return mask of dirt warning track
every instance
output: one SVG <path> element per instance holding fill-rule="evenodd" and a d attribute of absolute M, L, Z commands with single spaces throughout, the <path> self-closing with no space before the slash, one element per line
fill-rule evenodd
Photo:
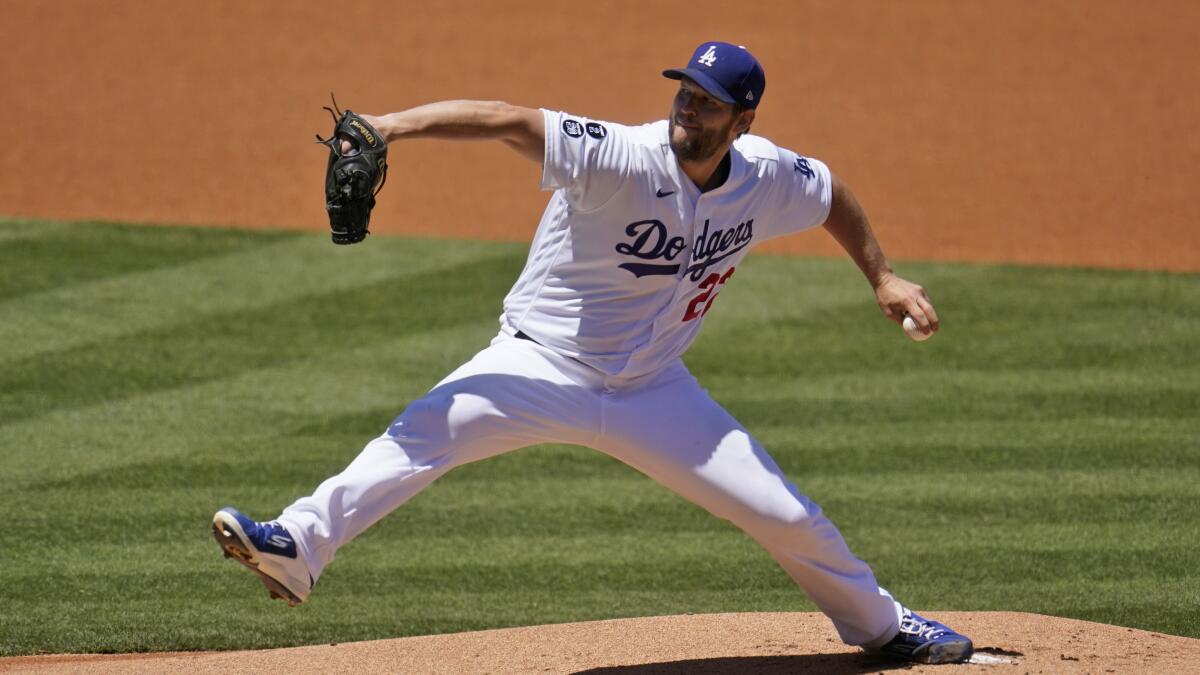
<path fill-rule="evenodd" d="M 892 258 L 1003 261 L 1200 271 L 1200 207 L 1191 196 L 1200 175 L 1200 89 L 1194 86 L 1200 57 L 1200 4 L 1180 0 L 1154 2 L 994 0 L 978 2 L 690 2 L 475 2 L 331 4 L 314 0 L 290 3 L 13 1 L 6 3 L 0 36 L 8 51 L 0 67 L 7 94 L 0 152 L 0 215 L 319 229 L 325 227 L 321 190 L 325 158 L 312 133 L 328 131 L 328 91 L 336 91 L 341 105 L 376 114 L 443 98 L 499 99 L 635 124 L 664 117 L 675 85 L 658 73 L 683 64 L 694 45 L 709 38 L 747 44 L 766 66 L 767 90 L 753 131 L 827 162 L 856 189 Z M 392 151 L 392 175 L 372 224 L 376 232 L 526 240 L 547 198 L 537 192 L 538 168 L 499 145 L 412 142 Z M 836 244 L 821 232 L 772 243 L 775 252 L 837 253 Z"/>

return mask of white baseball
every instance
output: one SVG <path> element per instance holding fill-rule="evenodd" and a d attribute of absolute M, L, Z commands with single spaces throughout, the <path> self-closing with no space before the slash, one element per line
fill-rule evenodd
<path fill-rule="evenodd" d="M 927 333 L 922 330 L 914 319 L 910 316 L 906 315 L 903 320 L 902 325 L 904 331 L 910 339 L 919 342 L 929 339 L 932 335 L 932 331 Z"/>

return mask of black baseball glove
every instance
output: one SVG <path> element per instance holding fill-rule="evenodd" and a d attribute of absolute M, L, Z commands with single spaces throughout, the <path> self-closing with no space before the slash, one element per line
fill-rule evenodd
<path fill-rule="evenodd" d="M 341 245 L 358 243 L 366 238 L 371 211 L 376 203 L 375 196 L 382 189 L 387 173 L 387 143 L 385 138 L 361 117 L 350 110 L 340 112 L 334 99 L 333 108 L 325 107 L 334 118 L 335 125 L 333 135 L 327 140 L 317 135 L 317 141 L 330 149 L 325 185 L 326 207 L 329 216 L 333 243 Z M 342 147 L 342 140 L 348 140 L 353 147 L 344 154 Z"/>

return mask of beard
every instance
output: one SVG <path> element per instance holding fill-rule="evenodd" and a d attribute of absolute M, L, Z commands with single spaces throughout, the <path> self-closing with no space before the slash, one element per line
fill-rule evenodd
<path fill-rule="evenodd" d="M 669 120 L 669 141 L 671 149 L 679 161 L 695 162 L 710 159 L 717 151 L 722 149 L 726 139 L 736 120 L 732 120 L 722 128 L 704 130 L 681 141 L 676 141 L 675 130 L 677 126 L 673 116 Z"/>

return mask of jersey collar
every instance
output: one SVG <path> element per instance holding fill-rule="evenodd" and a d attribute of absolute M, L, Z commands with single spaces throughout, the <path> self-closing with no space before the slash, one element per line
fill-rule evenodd
<path fill-rule="evenodd" d="M 679 188 L 683 190 L 695 200 L 702 195 L 718 195 L 731 190 L 742 181 L 745 175 L 748 162 L 739 150 L 736 142 L 730 147 L 730 168 L 728 177 L 722 185 L 708 192 L 703 193 L 682 170 L 678 160 L 670 146 L 669 137 L 669 124 L 665 119 L 662 124 L 662 131 L 660 135 L 662 151 L 672 177 Z"/>

